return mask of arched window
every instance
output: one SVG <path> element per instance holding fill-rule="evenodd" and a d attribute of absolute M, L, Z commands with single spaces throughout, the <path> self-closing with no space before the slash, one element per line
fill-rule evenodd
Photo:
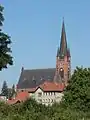
<path fill-rule="evenodd" d="M 64 72 L 63 68 L 60 68 L 59 75 L 60 73 L 61 78 L 64 78 Z"/>

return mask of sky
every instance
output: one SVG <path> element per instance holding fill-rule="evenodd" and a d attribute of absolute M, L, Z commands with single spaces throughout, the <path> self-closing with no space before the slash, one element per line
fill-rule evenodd
<path fill-rule="evenodd" d="M 56 55 L 57 49 L 60 43 L 60 39 L 62 23 L 63 17 L 64 17 L 65 26 L 67 38 L 68 45 L 70 49 L 71 53 L 71 59 L 72 71 L 77 66 L 79 66 L 90 67 L 90 52 L 89 54 L 90 48 L 90 0 L 0 0 L 0 2 L 4 7 L 4 15 L 5 19 L 3 29 L 4 32 L 9 34 L 11 36 L 12 44 L 11 46 L 12 50 L 12 54 L 14 62 L 14 65 L 9 67 L 0 72 L 0 87 L 2 87 L 2 84 L 5 79 L 10 87 L 14 84 L 12 83 L 17 84 L 18 81 L 20 76 L 21 68 L 24 67 L 24 69 L 30 69 L 47 68 L 51 68 L 56 67 Z"/>

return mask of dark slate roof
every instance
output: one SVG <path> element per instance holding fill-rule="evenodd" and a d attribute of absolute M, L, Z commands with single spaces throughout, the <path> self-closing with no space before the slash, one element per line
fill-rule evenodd
<path fill-rule="evenodd" d="M 62 59 L 66 54 L 67 56 L 67 45 L 66 34 L 65 30 L 64 19 L 63 21 L 62 28 L 61 37 L 60 48 L 57 52 L 58 56 L 56 57 L 60 57 Z"/>
<path fill-rule="evenodd" d="M 17 88 L 19 89 L 32 88 L 37 86 L 41 84 L 46 81 L 53 81 L 55 73 L 55 68 L 48 68 L 46 69 L 38 69 L 26 70 L 22 69 L 20 77 L 18 83 Z"/>

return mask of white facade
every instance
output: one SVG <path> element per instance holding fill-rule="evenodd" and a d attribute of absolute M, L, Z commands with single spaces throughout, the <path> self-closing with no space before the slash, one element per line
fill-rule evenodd
<path fill-rule="evenodd" d="M 38 88 L 34 93 L 30 93 L 30 97 L 34 98 L 38 103 L 41 103 L 47 105 L 51 105 L 56 102 L 60 102 L 63 96 L 63 93 L 61 92 L 45 92 L 40 88 Z"/>

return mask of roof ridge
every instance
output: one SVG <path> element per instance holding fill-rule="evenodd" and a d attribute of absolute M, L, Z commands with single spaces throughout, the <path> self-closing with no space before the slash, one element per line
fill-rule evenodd
<path fill-rule="evenodd" d="M 35 70 L 47 70 L 50 69 L 48 70 L 53 69 L 57 69 L 55 68 L 38 68 L 36 69 L 24 69 L 24 71 L 28 71 Z"/>

